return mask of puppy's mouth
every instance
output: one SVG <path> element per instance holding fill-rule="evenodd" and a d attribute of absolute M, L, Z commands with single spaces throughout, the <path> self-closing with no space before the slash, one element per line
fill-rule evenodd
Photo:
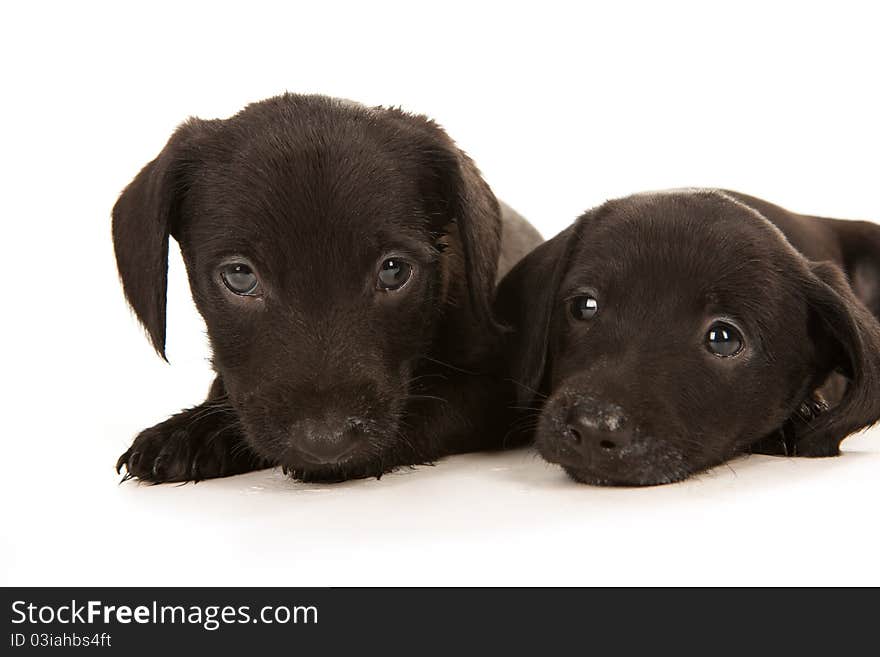
<path fill-rule="evenodd" d="M 289 445 L 280 460 L 283 471 L 295 479 L 310 482 L 336 482 L 358 478 L 374 477 L 379 478 L 399 464 L 400 455 L 395 455 L 395 444 L 386 437 L 398 436 L 397 423 L 384 423 L 367 431 L 357 431 L 345 439 L 344 444 L 333 446 L 331 437 L 308 441 L 302 438 L 289 440 Z"/>
<path fill-rule="evenodd" d="M 681 455 L 673 451 L 641 456 L 630 459 L 617 457 L 591 458 L 576 454 L 565 448 L 559 448 L 554 440 L 543 439 L 537 443 L 538 451 L 546 461 L 560 465 L 568 475 L 578 482 L 597 486 L 638 487 L 661 485 L 684 480 L 693 473 L 685 464 Z"/>

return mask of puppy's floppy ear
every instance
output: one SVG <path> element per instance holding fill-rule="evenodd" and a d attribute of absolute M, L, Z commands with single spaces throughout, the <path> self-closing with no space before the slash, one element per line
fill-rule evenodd
<path fill-rule="evenodd" d="M 438 234 L 444 234 L 454 223 L 461 243 L 468 298 L 474 320 L 493 331 L 499 328 L 492 316 L 491 307 L 494 294 L 502 234 L 501 211 L 496 198 L 471 158 L 463 152 L 438 124 L 425 116 L 409 114 L 396 108 L 379 108 L 386 112 L 386 116 L 403 128 L 409 147 L 415 145 L 420 166 L 423 170 L 421 181 L 422 192 L 432 208 L 431 229 Z"/>
<path fill-rule="evenodd" d="M 818 351 L 831 371 L 837 370 L 847 378 L 847 387 L 844 396 L 836 406 L 816 418 L 806 432 L 799 437 L 796 446 L 797 454 L 807 456 L 830 456 L 839 453 L 839 444 L 847 435 L 874 424 L 880 417 L 880 323 L 855 295 L 843 272 L 835 264 L 825 262 L 810 264 L 810 273 L 806 282 L 806 296 L 816 322 L 814 339 L 817 343 Z"/>
<path fill-rule="evenodd" d="M 496 315 L 509 329 L 506 339 L 506 353 L 508 364 L 508 373 L 517 389 L 517 403 L 521 406 L 529 406 L 540 393 L 546 370 L 552 330 L 552 322 L 558 290 L 567 267 L 578 225 L 574 224 L 550 240 L 540 245 L 515 265 L 499 284 L 495 304 Z"/>
<path fill-rule="evenodd" d="M 845 270 L 855 294 L 876 317 L 880 317 L 880 225 L 866 221 L 825 219 L 838 238 L 843 256 Z"/>
<path fill-rule="evenodd" d="M 491 329 L 498 328 L 490 311 L 495 288 L 502 233 L 501 214 L 498 201 L 471 158 L 458 148 L 446 134 L 437 128 L 440 135 L 438 147 L 433 149 L 429 156 L 434 173 L 439 199 L 445 208 L 441 221 L 455 223 L 462 246 L 469 299 L 474 318 Z"/>
<path fill-rule="evenodd" d="M 168 239 L 178 229 L 181 200 L 188 187 L 188 174 L 193 164 L 191 147 L 208 122 L 191 119 L 177 129 L 159 155 L 142 169 L 121 194 L 112 211 L 112 232 L 117 265 L 126 298 L 147 332 L 156 351 L 165 359 L 165 326 L 168 253 Z"/>

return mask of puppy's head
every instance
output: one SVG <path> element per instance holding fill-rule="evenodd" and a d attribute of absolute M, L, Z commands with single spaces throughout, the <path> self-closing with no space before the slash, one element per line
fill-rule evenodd
<path fill-rule="evenodd" d="M 499 315 L 516 328 L 512 335 L 513 377 L 519 385 L 521 407 L 542 407 L 536 430 L 536 447 L 547 460 L 561 465 L 577 480 L 596 484 L 647 485 L 675 481 L 723 461 L 795 421 L 800 439 L 827 445 L 833 454 L 843 436 L 880 418 L 880 326 L 852 293 L 841 271 L 832 264 L 811 264 L 793 249 L 776 227 L 755 211 L 721 192 L 674 192 L 614 200 L 584 215 L 571 227 L 533 252 L 502 281 L 498 297 Z M 803 411 L 816 389 L 837 369 L 849 379 L 846 395 L 834 409 L 816 417 Z"/>
<path fill-rule="evenodd" d="M 118 266 L 126 295 L 160 355 L 164 356 L 168 237 L 173 236 L 180 244 L 196 305 L 206 321 L 216 369 L 254 450 L 265 458 L 315 478 L 377 473 L 407 444 L 401 423 L 420 358 L 431 353 L 438 333 L 459 333 L 459 362 L 467 361 L 469 347 L 493 327 L 489 301 L 495 277 L 500 231 L 498 204 L 472 163 L 435 124 L 422 117 L 320 97 L 287 95 L 251 105 L 229 120 L 190 120 L 177 130 L 164 149 L 123 192 L 113 211 L 113 234 Z"/>

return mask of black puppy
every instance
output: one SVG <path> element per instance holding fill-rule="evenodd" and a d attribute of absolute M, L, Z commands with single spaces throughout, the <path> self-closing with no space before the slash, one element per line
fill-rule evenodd
<path fill-rule="evenodd" d="M 511 375 L 519 387 L 519 406 L 540 413 L 535 429 L 536 447 L 548 461 L 559 464 L 578 481 L 609 485 L 651 485 L 679 480 L 744 452 L 814 456 L 836 455 L 844 437 L 880 419 L 880 232 L 877 224 L 795 215 L 769 203 L 733 192 L 706 190 L 678 190 L 616 199 L 584 214 L 576 223 L 525 257 L 501 282 L 497 300 L 498 315 L 515 328 L 510 340 Z"/>
<path fill-rule="evenodd" d="M 119 460 L 116 469 L 152 482 L 198 480 L 278 465 L 303 480 L 336 480 L 381 474 L 399 465 L 429 462 L 448 453 L 498 447 L 505 435 L 500 390 L 491 372 L 500 340 L 490 309 L 500 263 L 513 263 L 542 239 L 523 219 L 498 203 L 472 162 L 433 121 L 394 109 L 372 108 L 324 96 L 285 95 L 251 105 L 228 120 L 190 120 L 180 126 L 162 151 L 124 191 L 113 209 L 113 239 L 125 294 L 160 355 L 164 356 L 168 236 L 179 241 L 196 305 L 206 321 L 217 376 L 206 402 L 142 432 Z"/>

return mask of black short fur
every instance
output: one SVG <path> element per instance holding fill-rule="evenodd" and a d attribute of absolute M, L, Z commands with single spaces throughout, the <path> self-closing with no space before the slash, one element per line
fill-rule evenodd
<path fill-rule="evenodd" d="M 880 412 L 880 225 L 798 215 L 761 200 L 736 193 L 712 190 L 676 190 L 616 199 L 586 213 L 573 225 L 529 254 L 501 282 L 497 300 L 498 315 L 515 329 L 508 344 L 511 377 L 518 385 L 517 406 L 536 415 L 535 444 L 545 458 L 564 467 L 577 480 L 596 484 L 645 485 L 677 481 L 744 452 L 817 456 L 836 455 L 845 436 L 875 423 Z M 704 341 L 708 328 L 715 319 L 729 319 L 742 329 L 745 347 L 739 354 L 723 359 L 709 352 Z M 598 311 L 592 319 L 576 320 L 570 312 L 570 299 L 585 294 L 598 300 Z"/>
<path fill-rule="evenodd" d="M 190 120 L 179 127 L 162 151 L 124 191 L 113 209 L 113 239 L 124 292 L 159 354 L 164 357 L 168 237 L 179 242 L 195 302 L 207 325 L 217 377 L 207 401 L 142 432 L 116 464 L 130 475 L 154 482 L 197 480 L 277 465 L 303 480 L 336 480 L 381 474 L 399 465 L 429 462 L 445 454 L 502 446 L 505 424 L 494 372 L 499 330 L 492 317 L 491 304 L 504 235 L 526 234 L 527 240 L 505 240 L 505 258 L 514 261 L 541 239 L 528 224 L 497 201 L 474 165 L 437 124 L 421 116 L 324 97 L 287 94 L 251 105 L 227 120 Z M 243 260 L 251 264 L 259 280 L 259 295 L 239 296 L 226 288 L 221 275 L 226 263 Z M 414 273 L 401 289 L 391 292 L 376 287 L 379 266 L 389 255 L 408 261 Z"/>

